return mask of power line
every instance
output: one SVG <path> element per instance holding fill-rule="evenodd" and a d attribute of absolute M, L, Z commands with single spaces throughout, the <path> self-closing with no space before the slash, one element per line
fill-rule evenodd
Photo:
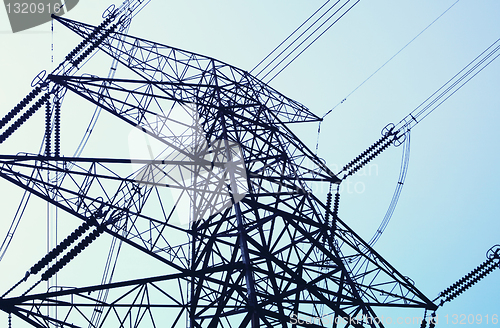
<path fill-rule="evenodd" d="M 350 11 L 354 6 L 360 2 L 360 0 L 358 0 L 350 7 L 338 18 L 331 24 L 313 40 L 302 50 L 294 57 L 270 79 L 266 83 L 268 84 L 293 62 L 304 52 L 315 42 L 325 33 L 336 23 Z M 262 79 L 266 77 L 273 71 L 291 55 L 306 41 L 323 26 L 327 22 L 325 22 L 316 29 L 303 41 L 299 45 L 293 49 L 291 53 L 290 53 L 269 71 Z M 333 18 L 333 16 L 339 12 L 345 5 L 352 0 L 348 0 L 342 7 L 329 17 L 327 21 Z"/>
<path fill-rule="evenodd" d="M 429 28 L 437 21 L 443 16 L 453 7 L 461 0 L 458 0 L 454 3 L 442 13 L 419 33 L 391 57 L 383 64 L 370 75 L 362 82 L 349 93 L 338 103 L 331 109 L 322 116 L 322 118 L 326 117 L 329 114 L 336 108 L 340 105 L 344 103 L 347 99 L 350 96 L 369 80 L 384 67 L 412 43 Z"/>
<path fill-rule="evenodd" d="M 256 69 L 266 60 L 286 42 L 291 37 L 303 26 L 314 16 L 328 3 L 331 1 L 329 0 L 328 0 L 305 21 L 298 27 L 284 40 L 275 48 L 263 59 L 249 72 L 251 73 Z M 324 15 L 330 10 L 333 6 L 326 12 L 298 37 L 284 50 L 279 54 L 265 67 L 255 75 L 256 77 L 274 61 L 287 49 L 294 43 L 308 30 Z"/>
<path fill-rule="evenodd" d="M 331 0 L 328 0 L 317 10 L 309 17 L 262 60 L 249 72 L 251 73 L 266 62 L 269 58 L 283 46 L 286 47 L 282 50 L 259 71 L 255 76 L 263 80 L 267 77 L 274 71 L 280 67 L 280 65 L 285 64 L 267 83 L 271 81 L 294 61 L 299 56 L 306 50 L 320 37 L 325 33 L 341 18 L 361 0 L 356 0 L 353 5 L 345 9 L 348 4 L 354 0 L 343 0 L 343 4 L 340 0 L 337 1 L 317 18 L 302 32 L 292 41 L 285 46 L 292 36 L 299 32 L 299 30 L 303 27 L 314 17 L 318 15 L 321 11 Z M 334 18 L 334 22 L 329 25 L 322 31 L 320 30 Z M 338 9 L 322 21 L 322 20 L 326 15 L 336 8 Z M 285 63 L 290 56 L 294 55 L 297 51 L 301 51 L 289 61 Z M 304 44 L 311 38 L 319 33 L 319 35 L 313 39 L 309 44 Z M 305 35 L 313 28 L 315 29 L 305 37 Z M 297 43 L 299 44 L 289 51 L 289 49 Z M 336 16 L 340 13 L 340 17 Z M 304 48 L 300 50 L 302 46 Z M 264 74 L 261 78 L 260 76 Z"/>
<path fill-rule="evenodd" d="M 332 108 L 328 111 L 322 116 L 323 119 L 328 115 L 334 111 L 338 106 L 344 103 L 347 99 L 384 67 L 412 43 L 421 35 L 443 16 L 453 7 L 461 0 L 458 0 L 455 2 L 442 13 L 413 38 L 405 45 L 392 56 L 383 64 L 370 75 L 356 87 L 350 92 L 340 101 Z M 319 140 L 321 129 L 321 125 L 322 121 L 318 122 L 317 139 L 315 150 L 315 154 L 317 154 L 319 146 Z"/>
<path fill-rule="evenodd" d="M 399 176 L 393 196 L 391 202 L 387 211 L 379 227 L 373 236 L 368 243 L 372 248 L 380 237 L 389 223 L 399 200 L 400 195 L 403 188 L 407 173 L 409 163 L 410 155 L 410 131 L 408 131 L 404 143 L 402 156 Z"/>
<path fill-rule="evenodd" d="M 493 61 L 500 56 L 500 39 L 497 40 L 449 80 L 441 87 L 400 121 L 397 125 L 391 123 L 386 127 L 391 135 L 394 136 L 393 143 L 405 144 L 398 183 L 388 210 L 375 234 L 369 242 L 370 247 L 374 245 L 380 237 L 388 224 L 396 207 L 406 176 L 409 159 L 410 149 L 410 132 L 412 128 L 420 122 L 438 107 L 446 100 L 454 94 Z M 356 168 L 360 167 L 368 162 L 367 160 L 361 161 L 374 151 L 382 148 L 378 147 L 379 140 L 366 151 L 351 162 L 348 166 L 358 165 Z"/>
<path fill-rule="evenodd" d="M 454 94 L 491 63 L 500 56 L 500 38 L 499 38 L 460 71 L 450 79 L 442 86 L 400 121 L 396 126 L 396 131 L 406 131 L 411 129 L 431 113 L 445 101 Z"/>

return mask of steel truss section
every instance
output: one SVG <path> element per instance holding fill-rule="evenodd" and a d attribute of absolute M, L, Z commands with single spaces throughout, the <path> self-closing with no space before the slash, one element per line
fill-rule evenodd
<path fill-rule="evenodd" d="M 336 184 L 341 182 L 290 130 L 288 124 L 321 120 L 304 106 L 282 95 L 244 71 L 214 59 L 109 30 L 96 46 L 134 73 L 135 78 L 72 76 L 55 72 L 47 77 L 48 90 L 68 90 L 98 106 L 162 144 L 165 150 L 151 159 L 79 158 L 35 154 L 0 155 L 0 176 L 78 218 L 94 232 L 82 232 L 60 248 L 57 257 L 66 254 L 52 266 L 42 261 L 0 298 L 0 309 L 15 315 L 36 327 L 184 327 L 288 327 L 293 316 L 320 317 L 331 312 L 336 317 L 355 317 L 360 315 L 365 319 L 347 324 L 358 327 L 383 325 L 375 320 L 377 306 L 437 309 L 434 304 L 355 233 L 311 192 L 311 184 Z M 69 287 L 41 293 L 27 287 L 27 280 L 37 284 L 54 272 L 64 269 L 63 259 L 71 259 L 101 233 L 110 235 L 160 264 L 164 274 L 90 286 Z M 173 213 L 180 210 L 179 202 L 164 203 L 164 190 L 177 190 L 178 197 L 188 196 L 191 205 L 185 226 L 173 223 Z M 87 40 L 95 30 L 94 26 L 58 17 L 57 20 Z M 45 313 L 46 308 L 57 308 L 57 318 Z M 108 297 L 104 300 L 91 294 L 106 291 Z M 178 120 L 179 111 L 187 115 L 187 121 Z M 130 167 L 134 164 L 142 167 L 132 174 Z M 335 218 L 334 222 L 326 221 L 326 213 Z M 324 326 L 319 322 L 307 327 Z M 181 236 L 182 241 L 171 236 Z"/>

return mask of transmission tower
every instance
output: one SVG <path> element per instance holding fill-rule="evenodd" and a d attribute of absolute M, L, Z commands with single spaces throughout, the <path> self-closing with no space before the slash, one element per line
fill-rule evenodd
<path fill-rule="evenodd" d="M 285 327 L 292 325 L 314 327 L 327 326 L 325 314 L 330 313 L 336 318 L 347 318 L 346 324 L 359 327 L 384 325 L 376 319 L 378 307 L 401 307 L 434 310 L 438 307 L 416 288 L 411 280 L 401 274 L 338 217 L 338 197 L 332 210 L 332 193 L 325 204 L 311 191 L 314 184 L 334 189 L 342 181 L 292 133 L 289 124 L 322 120 L 304 106 L 280 93 L 243 70 L 212 58 L 121 33 L 142 1 L 136 1 L 127 10 L 113 9 L 98 27 L 60 17 L 53 18 L 84 39 L 51 74 L 41 77 L 31 93 L 2 119 L 0 141 L 5 143 L 39 109 L 45 110 L 44 148 L 37 154 L 0 155 L 0 176 L 82 221 L 69 236 L 26 272 L 0 299 L 0 309 L 36 327 Z M 61 112 L 75 109 L 63 102 L 68 92 L 98 106 L 162 146 L 163 150 L 146 159 L 73 157 L 61 149 Z M 102 235 L 107 235 L 155 262 L 161 269 L 152 269 L 148 276 L 45 290 L 41 283 L 64 271 L 67 264 L 78 259 L 83 251 Z M 105 53 L 118 63 L 116 75 L 104 77 L 97 74 L 76 75 L 86 61 L 96 50 Z M 388 130 L 377 145 L 386 148 L 399 137 Z M 297 317 L 317 318 L 313 323 L 292 322 Z M 348 173 L 359 169 L 359 161 L 345 168 Z M 140 167 L 131 174 L 131 167 Z M 165 201 L 174 195 L 174 202 Z"/>

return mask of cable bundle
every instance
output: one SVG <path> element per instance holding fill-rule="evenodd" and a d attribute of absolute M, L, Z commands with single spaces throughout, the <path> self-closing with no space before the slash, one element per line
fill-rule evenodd
<path fill-rule="evenodd" d="M 25 107 L 39 94 L 42 89 L 40 86 L 38 86 L 32 90 L 28 95 L 7 114 L 0 120 L 0 128 L 4 127 L 7 123 Z"/>
<path fill-rule="evenodd" d="M 4 142 L 9 136 L 13 133 L 24 123 L 47 101 L 49 99 L 50 95 L 49 93 L 46 93 L 38 100 L 17 120 L 1 135 L 0 136 L 0 143 Z"/>
<path fill-rule="evenodd" d="M 269 83 L 295 60 L 336 23 L 350 11 L 360 0 L 355 1 L 347 0 L 337 1 L 331 6 L 325 10 L 322 9 L 331 1 L 328 0 L 284 40 L 250 71 L 251 74 L 255 69 L 260 69 L 254 76 L 267 83 Z M 276 70 L 279 71 L 266 81 L 263 80 Z M 307 27 L 307 23 L 311 20 L 313 21 Z M 292 40 L 292 38 L 295 34 L 299 35 Z M 272 59 L 270 57 L 277 53 Z M 266 60 L 269 63 L 265 64 Z"/>

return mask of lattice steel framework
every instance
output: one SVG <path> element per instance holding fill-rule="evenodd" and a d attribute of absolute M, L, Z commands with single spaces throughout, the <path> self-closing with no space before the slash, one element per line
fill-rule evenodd
<path fill-rule="evenodd" d="M 22 115 L 0 137 L 4 141 L 39 108 L 48 103 L 44 154 L 0 155 L 0 176 L 82 220 L 84 224 L 36 265 L 0 299 L 0 309 L 21 318 L 35 327 L 270 327 L 289 327 L 291 316 L 322 317 L 326 312 L 341 317 L 364 316 L 364 320 L 348 323 L 358 327 L 383 325 L 368 319 L 377 317 L 374 309 L 382 306 L 436 309 L 435 305 L 353 231 L 310 191 L 313 184 L 335 185 L 341 182 L 290 130 L 289 124 L 321 120 L 304 106 L 286 97 L 242 70 L 211 58 L 120 33 L 123 21 L 117 11 L 98 27 L 58 17 L 58 21 L 85 39 L 53 73 L 46 77 L 29 97 L 2 120 L 2 128 L 16 115 Z M 61 110 L 74 110 L 60 106 L 67 90 L 97 105 L 163 145 L 165 151 L 149 160 L 64 157 L 60 150 L 57 127 Z M 49 279 L 104 232 L 161 264 L 163 274 L 134 279 L 39 292 L 39 282 Z M 85 58 L 98 49 L 120 62 L 119 68 L 133 73 L 135 78 L 75 76 Z M 178 198 L 187 197 L 191 205 L 189 212 L 180 212 L 180 203 L 165 204 L 165 192 L 170 189 L 176 190 Z M 189 225 L 174 224 L 175 212 L 189 215 Z M 187 121 L 178 120 L 182 110 L 189 115 Z M 129 173 L 131 164 L 142 166 L 133 174 Z M 44 310 L 57 307 L 57 317 Z M 323 321 L 305 326 L 324 326 Z M 30 102 L 32 106 L 21 114 Z"/>

